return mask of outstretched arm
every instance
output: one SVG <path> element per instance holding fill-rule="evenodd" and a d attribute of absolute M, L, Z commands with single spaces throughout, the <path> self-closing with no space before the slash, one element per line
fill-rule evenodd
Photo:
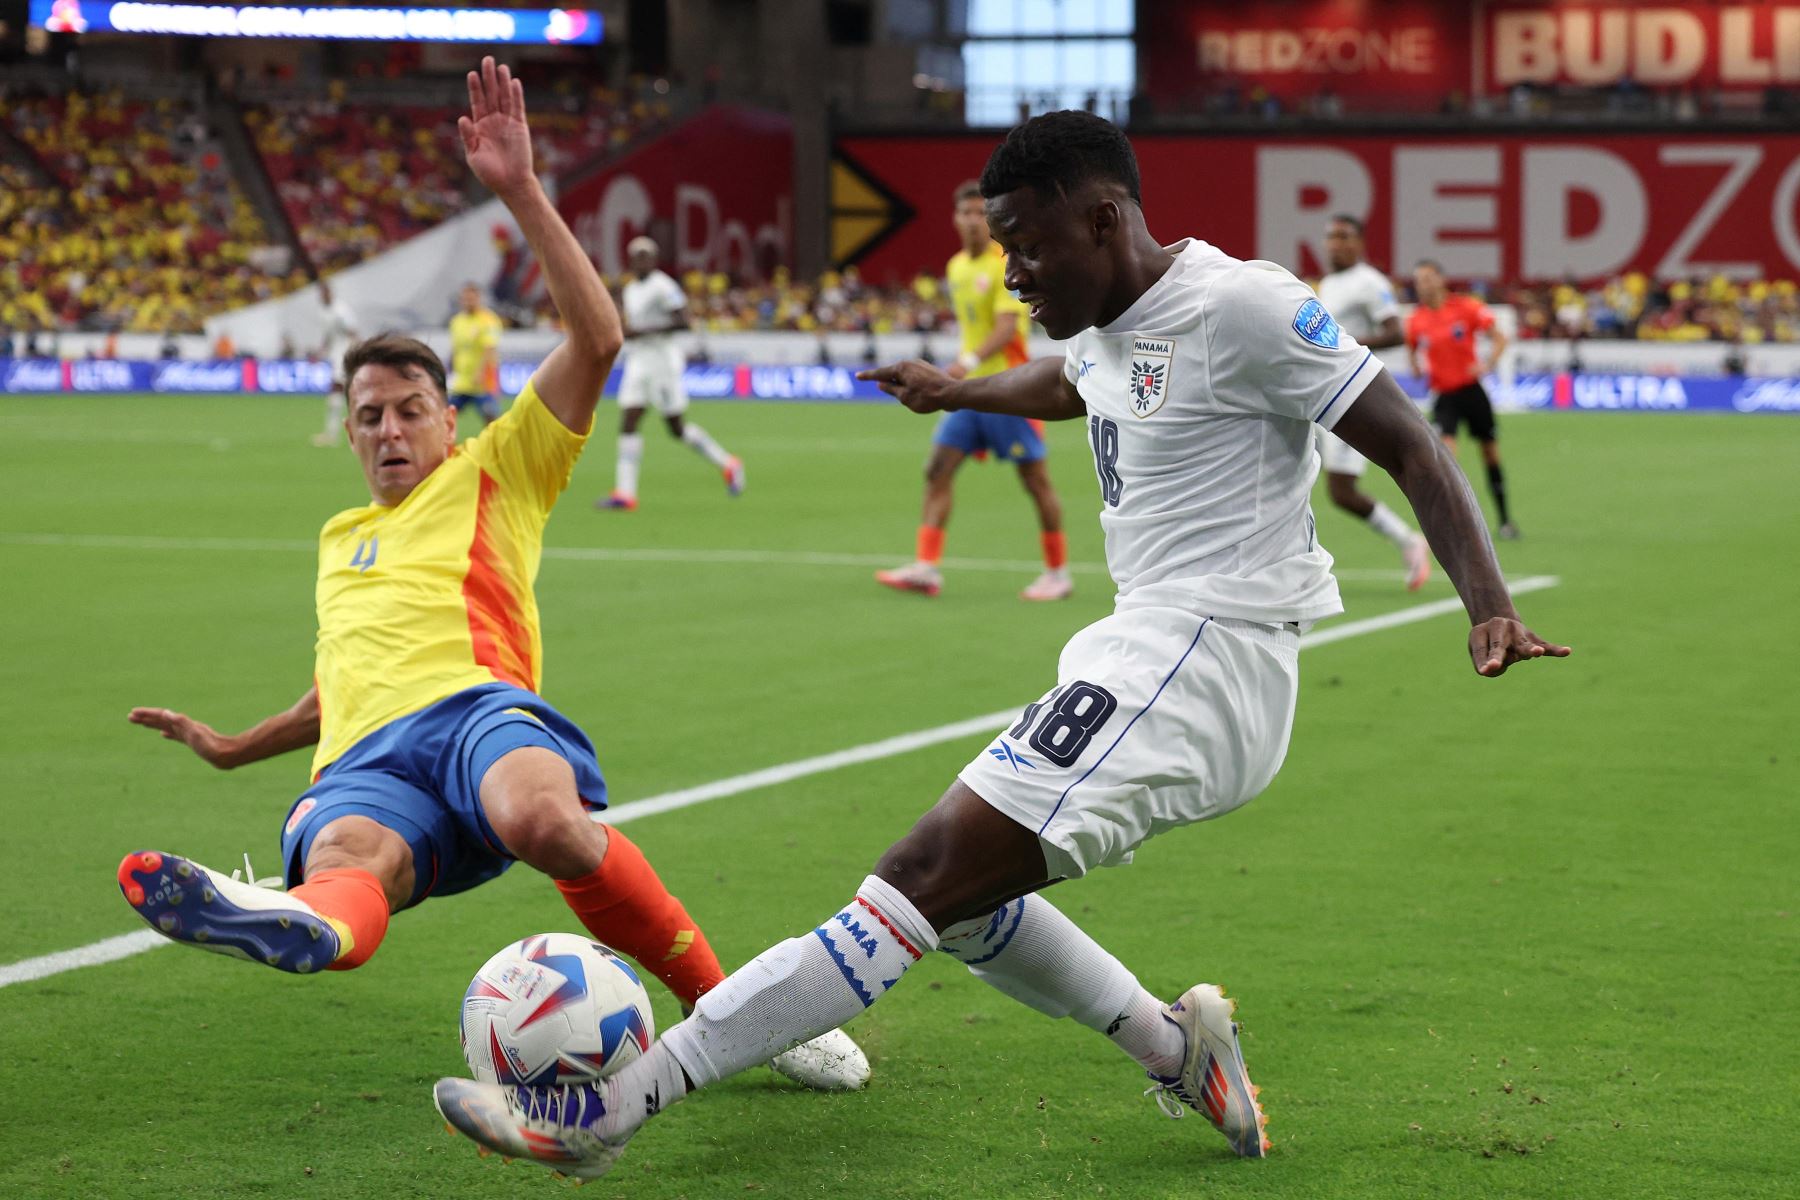
<path fill-rule="evenodd" d="M 874 382 L 912 411 L 922 413 L 965 409 L 1051 421 L 1084 417 L 1086 409 L 1073 383 L 1064 375 L 1062 358 L 1044 357 L 994 375 L 959 380 L 928 363 L 916 360 L 860 371 L 857 378 Z"/>
<path fill-rule="evenodd" d="M 1514 663 L 1543 656 L 1566 657 L 1570 648 L 1543 640 L 1522 623 L 1506 586 L 1475 497 L 1457 464 L 1389 374 L 1383 371 L 1336 423 L 1333 432 L 1392 476 L 1407 497 L 1434 552 L 1457 589 L 1472 623 L 1468 649 L 1475 669 L 1484 676 L 1498 676 Z"/>
<path fill-rule="evenodd" d="M 316 744 L 320 733 L 320 712 L 316 685 L 300 698 L 290 709 L 267 718 L 238 735 L 223 735 L 204 723 L 169 708 L 134 707 L 127 716 L 131 722 L 160 732 L 167 739 L 184 743 L 206 762 L 223 771 Z"/>
<path fill-rule="evenodd" d="M 623 341 L 619 316 L 591 260 L 546 195 L 532 168 L 532 152 L 521 83 L 491 57 L 483 58 L 481 70 L 468 75 L 471 114 L 458 122 L 470 170 L 506 204 L 542 269 L 548 288 L 568 334 L 536 370 L 533 381 L 541 401 L 566 427 L 578 433 L 587 433 L 604 385 Z"/>

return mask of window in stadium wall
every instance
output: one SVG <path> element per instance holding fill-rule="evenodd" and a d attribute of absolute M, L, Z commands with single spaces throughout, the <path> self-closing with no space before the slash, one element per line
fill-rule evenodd
<path fill-rule="evenodd" d="M 1063 108 L 1086 108 L 1123 123 L 1135 82 L 1134 5 L 1113 0 L 968 0 L 967 37 L 963 47 L 967 122 L 982 126 L 1010 126 L 1026 115 Z"/>

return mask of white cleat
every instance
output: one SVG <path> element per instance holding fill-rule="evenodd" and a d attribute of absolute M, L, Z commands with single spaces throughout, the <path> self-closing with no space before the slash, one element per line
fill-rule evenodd
<path fill-rule="evenodd" d="M 833 1030 L 809 1041 L 801 1043 L 774 1058 L 769 1064 L 775 1071 L 812 1089 L 823 1091 L 842 1091 L 857 1090 L 865 1086 L 871 1074 L 871 1068 L 865 1054 L 843 1030 Z"/>
<path fill-rule="evenodd" d="M 1021 598 L 1027 601 L 1055 601 L 1069 598 L 1073 592 L 1073 582 L 1067 567 L 1047 570 L 1021 592 Z"/>
<path fill-rule="evenodd" d="M 1145 1094 L 1155 1094 L 1158 1106 L 1171 1118 L 1181 1118 L 1188 1107 L 1203 1114 L 1223 1133 L 1239 1157 L 1263 1158 L 1272 1145 L 1266 1135 L 1267 1118 L 1258 1101 L 1258 1090 L 1249 1080 L 1238 1039 L 1238 1025 L 1231 1019 L 1236 1005 L 1216 985 L 1200 984 L 1190 989 L 1164 1010 L 1167 1017 L 1183 1030 L 1187 1045 L 1182 1070 L 1177 1077 L 1149 1076 L 1155 1083 Z"/>
<path fill-rule="evenodd" d="M 1422 535 L 1414 534 L 1408 541 L 1402 551 L 1407 573 L 1407 587 L 1409 591 L 1418 591 L 1430 578 L 1432 558 L 1426 540 Z"/>
<path fill-rule="evenodd" d="M 600 1178 L 614 1166 L 635 1130 L 607 1131 L 603 1085 L 590 1083 L 543 1087 L 511 1086 L 454 1077 L 441 1079 L 433 1088 L 433 1102 L 452 1130 L 476 1141 L 483 1157 L 496 1151 L 507 1159 L 525 1158 L 579 1181 Z"/>
<path fill-rule="evenodd" d="M 876 572 L 875 577 L 879 583 L 896 590 L 913 592 L 934 597 L 941 592 L 941 574 L 938 567 L 932 564 L 916 561 L 903 567 Z"/>

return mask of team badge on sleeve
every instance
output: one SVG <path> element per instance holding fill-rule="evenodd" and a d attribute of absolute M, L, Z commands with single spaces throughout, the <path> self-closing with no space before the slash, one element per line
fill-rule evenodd
<path fill-rule="evenodd" d="M 1134 341 L 1129 379 L 1130 407 L 1132 414 L 1140 419 L 1149 417 L 1162 406 L 1166 398 L 1174 351 L 1174 340 L 1137 337 Z"/>
<path fill-rule="evenodd" d="M 1306 341 L 1325 349 L 1335 349 L 1339 346 L 1340 329 L 1337 323 L 1318 299 L 1308 299 L 1300 307 L 1293 321 L 1293 328 Z"/>

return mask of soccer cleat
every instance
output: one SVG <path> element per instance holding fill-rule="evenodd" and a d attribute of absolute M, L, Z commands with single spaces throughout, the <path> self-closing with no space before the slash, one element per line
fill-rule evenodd
<path fill-rule="evenodd" d="M 304 901 L 287 894 L 230 878 L 178 856 L 146 850 L 126 855 L 118 870 L 118 882 L 127 901 L 156 931 L 173 940 L 300 974 L 321 970 L 336 959 L 344 942 L 339 930 Z"/>
<path fill-rule="evenodd" d="M 1498 536 L 1503 540 L 1517 540 L 1522 536 L 1516 524 L 1509 521 L 1502 524 L 1498 531 Z"/>
<path fill-rule="evenodd" d="M 607 496 L 596 500 L 594 505 L 597 510 L 635 511 L 639 505 L 636 497 L 628 495 L 615 491 Z"/>
<path fill-rule="evenodd" d="M 865 1055 L 850 1037 L 841 1030 L 833 1030 L 807 1042 L 801 1043 L 774 1058 L 769 1065 L 777 1072 L 810 1088 L 822 1091 L 857 1090 L 866 1084 L 872 1072 Z"/>
<path fill-rule="evenodd" d="M 523 1157 L 547 1167 L 556 1173 L 584 1181 L 604 1176 L 617 1161 L 635 1130 L 604 1131 L 607 1116 L 602 1083 L 586 1083 L 544 1087 L 510 1086 L 453 1077 L 440 1079 L 433 1089 L 434 1104 L 452 1129 L 477 1142 L 483 1156 L 496 1151 L 507 1161 Z"/>
<path fill-rule="evenodd" d="M 1214 985 L 1200 983 L 1165 1008 L 1165 1015 L 1183 1031 L 1187 1042 L 1182 1071 L 1172 1078 L 1150 1074 L 1153 1084 L 1146 1094 L 1154 1094 L 1161 1110 L 1174 1119 L 1185 1115 L 1184 1106 L 1202 1113 L 1223 1133 L 1239 1157 L 1262 1158 L 1271 1147 L 1265 1132 L 1267 1121 L 1258 1101 L 1258 1091 L 1249 1080 L 1238 1040 L 1238 1025 L 1231 1019 L 1236 1004 Z"/>
<path fill-rule="evenodd" d="M 1427 582 L 1431 573 L 1431 557 L 1427 543 L 1422 535 L 1414 534 L 1407 542 L 1402 551 L 1408 576 L 1406 588 L 1410 591 L 1417 591 Z"/>
<path fill-rule="evenodd" d="M 941 573 L 935 564 L 915 562 L 904 567 L 876 572 L 875 577 L 880 584 L 897 590 L 913 592 L 929 596 L 937 596 L 941 590 Z"/>
<path fill-rule="evenodd" d="M 1073 582 L 1066 567 L 1046 570 L 1021 592 L 1021 598 L 1027 601 L 1054 601 L 1069 598 L 1073 592 Z"/>
<path fill-rule="evenodd" d="M 729 495 L 736 497 L 741 495 L 745 488 L 745 466 L 739 458 L 732 456 L 723 466 L 722 473 Z"/>

